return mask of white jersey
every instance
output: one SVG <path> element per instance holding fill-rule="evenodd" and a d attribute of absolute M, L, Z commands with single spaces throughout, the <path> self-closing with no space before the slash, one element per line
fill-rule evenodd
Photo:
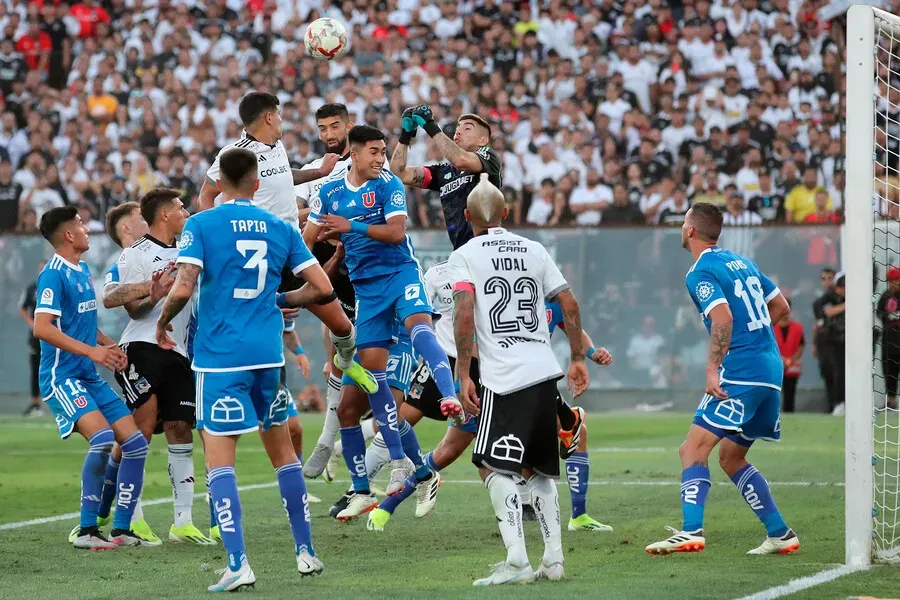
<path fill-rule="evenodd" d="M 476 236 L 451 254 L 448 262 L 454 290 L 471 289 L 475 292 L 475 322 L 482 384 L 494 393 L 503 395 L 527 388 L 542 382 L 561 378 L 563 373 L 551 348 L 545 302 L 570 287 L 543 245 L 498 227 Z"/>
<path fill-rule="evenodd" d="M 177 259 L 179 251 L 177 245 L 168 246 L 148 234 L 138 240 L 131 246 L 123 250 L 117 263 L 119 283 L 124 284 L 142 283 L 150 280 L 155 272 L 167 269 L 170 261 L 173 262 Z M 156 344 L 156 325 L 161 313 L 164 301 L 160 300 L 144 318 L 129 320 L 120 340 L 121 345 L 133 342 L 144 342 Z M 190 299 L 186 306 L 171 322 L 173 329 L 169 334 L 176 344 L 175 351 L 187 357 L 187 340 L 189 324 L 192 312 L 192 303 Z"/>
<path fill-rule="evenodd" d="M 311 181 L 299 184 L 295 188 L 296 200 L 304 206 L 309 207 L 312 199 L 318 196 L 319 190 L 328 178 L 332 176 L 344 176 L 351 163 L 349 153 L 344 157 L 339 159 L 330 173 L 324 177 Z M 318 158 L 303 166 L 301 170 L 317 169 L 321 167 L 324 158 Z"/>
<path fill-rule="evenodd" d="M 448 261 L 442 261 L 432 266 L 425 274 L 425 282 L 426 294 L 435 310 L 440 314 L 440 318 L 435 323 L 434 329 L 438 341 L 441 347 L 449 357 L 456 358 L 457 354 L 453 328 L 453 319 L 454 305 L 452 293 L 453 282 Z"/>
<path fill-rule="evenodd" d="M 219 158 L 223 152 L 233 148 L 243 148 L 254 152 L 258 157 L 259 188 L 254 195 L 253 204 L 264 209 L 299 229 L 298 210 L 292 172 L 286 150 L 280 140 L 273 145 L 263 144 L 245 132 L 240 139 L 223 147 L 219 152 L 207 172 L 207 178 L 214 182 L 219 178 Z M 216 205 L 221 203 L 221 194 L 216 200 Z"/>

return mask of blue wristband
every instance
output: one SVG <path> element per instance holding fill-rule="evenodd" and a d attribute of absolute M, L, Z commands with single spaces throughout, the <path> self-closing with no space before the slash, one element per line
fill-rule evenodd
<path fill-rule="evenodd" d="M 276 293 L 276 305 L 280 308 L 286 308 L 288 307 L 286 299 L 286 293 Z"/>
<path fill-rule="evenodd" d="M 596 348 L 595 347 L 591 347 L 586 351 L 586 356 L 587 358 L 592 360 L 592 355 L 596 352 Z"/>
<path fill-rule="evenodd" d="M 368 231 L 369 226 L 363 223 L 355 221 L 350 221 L 350 233 L 354 233 L 366 236 Z"/>
<path fill-rule="evenodd" d="M 302 346 L 298 346 L 294 351 L 295 355 L 301 355 L 305 354 L 305 352 Z"/>

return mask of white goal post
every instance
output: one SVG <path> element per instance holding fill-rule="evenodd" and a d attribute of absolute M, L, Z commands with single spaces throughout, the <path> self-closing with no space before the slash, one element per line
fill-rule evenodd
<path fill-rule="evenodd" d="M 848 9 L 846 83 L 846 175 L 843 262 L 846 272 L 846 379 L 845 456 L 845 560 L 849 566 L 863 566 L 875 561 L 896 562 L 900 546 L 900 412 L 887 404 L 878 338 L 872 330 L 880 328 L 880 320 L 875 319 L 874 303 L 886 288 L 887 268 L 900 265 L 900 221 L 895 210 L 900 194 L 899 163 L 900 138 L 900 17 L 867 5 L 857 5 Z M 875 217 L 876 211 L 893 217 Z"/>

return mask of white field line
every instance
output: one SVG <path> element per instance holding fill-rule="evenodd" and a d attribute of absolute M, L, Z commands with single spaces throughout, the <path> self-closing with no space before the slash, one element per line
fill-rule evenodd
<path fill-rule="evenodd" d="M 737 599 L 740 600 L 773 600 L 832 581 L 846 575 L 865 569 L 869 567 L 851 566 L 844 565 L 838 567 L 827 569 L 805 577 L 791 580 L 787 583 L 782 585 L 772 587 L 753 594 Z"/>

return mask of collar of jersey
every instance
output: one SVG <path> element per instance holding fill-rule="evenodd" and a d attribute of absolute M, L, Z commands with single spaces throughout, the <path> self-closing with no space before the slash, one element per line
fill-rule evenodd
<path fill-rule="evenodd" d="M 494 227 L 483 230 L 478 234 L 479 236 L 484 235 L 495 235 L 505 233 L 508 231 L 504 228 L 500 227 Z"/>
<path fill-rule="evenodd" d="M 247 199 L 233 199 L 222 204 L 234 204 L 244 206 L 251 206 L 253 202 Z"/>
<path fill-rule="evenodd" d="M 267 144 L 257 139 L 244 129 L 243 134 L 245 138 L 250 140 L 264 145 L 270 148 L 270 149 L 274 149 L 277 143 L 275 144 Z"/>
<path fill-rule="evenodd" d="M 716 249 L 720 248 L 717 246 L 713 246 L 706 249 L 700 254 L 695 262 L 692 266 L 689 272 L 693 270 L 705 254 L 710 253 L 715 249 Z"/>
<path fill-rule="evenodd" d="M 164 248 L 173 248 L 177 247 L 176 243 L 170 246 L 164 243 L 148 233 L 149 234 L 145 234 L 144 238 Z"/>
<path fill-rule="evenodd" d="M 54 256 L 58 258 L 62 262 L 69 267 L 77 271 L 82 271 L 80 264 L 74 264 L 70 262 L 58 254 L 54 252 Z"/>

